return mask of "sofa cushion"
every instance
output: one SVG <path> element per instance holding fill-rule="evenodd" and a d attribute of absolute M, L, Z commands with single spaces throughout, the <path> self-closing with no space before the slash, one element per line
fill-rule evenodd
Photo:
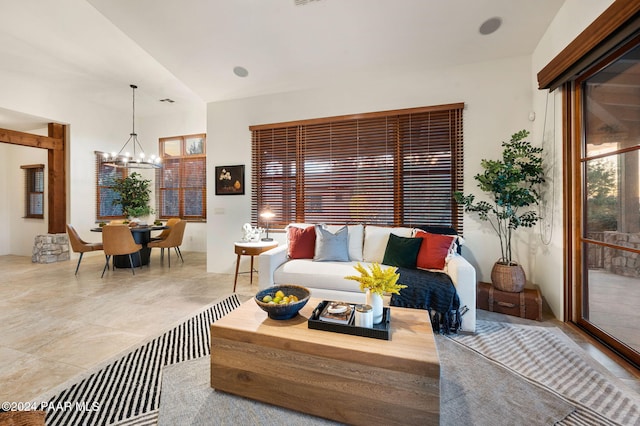
<path fill-rule="evenodd" d="M 315 251 L 316 233 L 314 226 L 308 226 L 307 228 L 295 227 L 288 227 L 287 230 L 288 256 L 289 259 L 313 259 Z"/>
<path fill-rule="evenodd" d="M 286 262 L 279 266 L 274 272 L 273 278 L 275 283 L 294 283 L 309 288 L 316 288 L 339 291 L 352 292 L 362 294 L 359 287 L 359 282 L 344 279 L 345 276 L 357 274 L 357 272 L 354 268 L 358 262 L 315 262 L 303 259 L 294 259 Z"/>
<path fill-rule="evenodd" d="M 446 259 L 451 255 L 454 250 L 454 244 L 457 236 L 430 233 L 419 230 L 415 233 L 416 239 L 423 239 L 417 257 L 417 267 L 423 269 L 436 269 L 440 270 L 444 269 L 446 263 Z"/>
<path fill-rule="evenodd" d="M 418 253 L 423 242 L 421 238 L 411 238 L 401 237 L 391 233 L 389 237 L 382 263 L 386 265 L 415 269 L 417 260 Z"/>
<path fill-rule="evenodd" d="M 349 262 L 348 241 L 348 230 L 346 225 L 342 227 L 334 233 L 333 233 L 326 229 L 321 225 L 315 225 L 316 238 L 315 253 L 313 259 L 315 261 L 342 261 Z"/>
<path fill-rule="evenodd" d="M 363 259 L 364 226 L 361 224 L 354 225 L 347 225 L 348 233 L 348 245 L 349 259 L 352 261 L 362 261 Z M 326 225 L 325 228 L 334 233 L 344 225 Z"/>
<path fill-rule="evenodd" d="M 412 232 L 412 228 L 404 227 L 384 227 L 372 225 L 367 225 L 365 228 L 365 233 L 363 253 L 363 260 L 366 262 L 372 262 L 383 263 L 383 260 L 389 236 L 392 233 L 398 236 L 405 237 L 411 237 Z"/>

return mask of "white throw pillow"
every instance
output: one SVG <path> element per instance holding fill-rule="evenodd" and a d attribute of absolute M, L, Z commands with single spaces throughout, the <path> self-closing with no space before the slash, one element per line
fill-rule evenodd
<path fill-rule="evenodd" d="M 397 227 L 384 227 L 371 225 L 367 225 L 364 230 L 365 238 L 364 237 L 363 260 L 366 262 L 373 262 L 382 263 L 390 234 L 392 233 L 401 237 L 412 237 L 413 228 Z"/>

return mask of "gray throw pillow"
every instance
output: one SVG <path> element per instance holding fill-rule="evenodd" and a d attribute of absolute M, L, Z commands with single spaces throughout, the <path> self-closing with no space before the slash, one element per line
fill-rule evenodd
<path fill-rule="evenodd" d="M 315 225 L 316 235 L 316 241 L 314 261 L 349 261 L 348 246 L 348 229 L 346 225 L 337 230 L 335 234 L 325 229 L 320 225 Z"/>

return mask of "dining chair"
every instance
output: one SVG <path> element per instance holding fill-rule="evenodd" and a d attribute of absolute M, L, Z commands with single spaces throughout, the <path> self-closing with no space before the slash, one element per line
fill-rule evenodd
<path fill-rule="evenodd" d="M 82 261 L 83 255 L 86 252 L 96 251 L 103 250 L 103 244 L 98 242 L 99 243 L 93 243 L 87 242 L 81 239 L 79 235 L 73 226 L 67 223 L 66 227 L 72 249 L 76 253 L 80 253 L 80 254 L 76 268 L 75 273 L 77 275 L 81 261 Z"/>
<path fill-rule="evenodd" d="M 183 263 L 184 261 L 179 247 L 182 243 L 183 237 L 187 222 L 188 221 L 180 220 L 172 226 L 169 236 L 163 240 L 157 241 L 152 241 L 146 245 L 150 248 L 161 248 L 161 260 L 163 257 L 164 249 L 167 248 L 168 250 L 168 262 L 170 268 L 172 262 L 170 261 L 171 255 L 170 249 L 173 248 Z"/>
<path fill-rule="evenodd" d="M 167 228 L 167 229 L 162 230 L 162 232 L 158 235 L 156 237 L 152 237 L 150 241 L 158 241 L 165 240 L 169 235 L 173 226 L 182 219 L 178 218 L 173 217 L 175 218 L 169 218 L 166 224 Z"/>
<path fill-rule="evenodd" d="M 140 263 L 142 263 L 140 252 L 142 245 L 136 243 L 128 226 L 118 225 L 107 225 L 102 228 L 103 249 L 105 253 L 106 261 L 101 278 L 102 278 L 109 265 L 111 257 L 117 255 L 128 255 L 132 273 L 135 275 L 132 256 L 133 253 L 137 253 L 139 257 Z"/>

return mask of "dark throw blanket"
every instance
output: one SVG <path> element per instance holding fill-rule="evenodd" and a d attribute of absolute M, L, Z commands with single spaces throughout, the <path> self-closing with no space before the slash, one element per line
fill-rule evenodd
<path fill-rule="evenodd" d="M 451 279 L 447 274 L 440 272 L 434 272 L 417 269 L 398 268 L 399 278 L 398 283 L 409 286 L 400 291 L 400 295 L 393 294 L 390 303 L 393 306 L 428 310 L 434 332 L 445 334 L 456 333 L 460 326 L 460 302 L 454 285 Z"/>

